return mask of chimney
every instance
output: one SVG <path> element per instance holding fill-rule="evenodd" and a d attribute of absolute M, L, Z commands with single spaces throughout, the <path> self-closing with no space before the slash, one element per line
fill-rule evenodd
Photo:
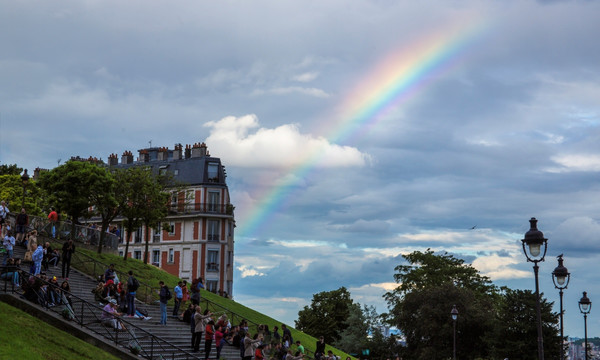
<path fill-rule="evenodd" d="M 182 144 L 178 143 L 180 144 L 175 144 L 173 152 L 172 160 L 178 160 L 182 159 Z"/>
<path fill-rule="evenodd" d="M 138 150 L 139 154 L 138 161 L 141 162 L 149 162 L 149 153 L 147 149 L 141 149 L 143 150 Z"/>
<path fill-rule="evenodd" d="M 196 143 L 195 143 L 192 148 L 192 158 L 203 157 L 207 155 L 207 147 L 205 143 L 200 143 L 202 144 Z"/>
<path fill-rule="evenodd" d="M 133 156 L 131 152 L 132 151 L 124 151 L 121 158 L 121 164 L 132 164 L 133 162 Z"/>
<path fill-rule="evenodd" d="M 189 159 L 191 156 L 191 146 L 188 144 L 186 144 L 185 153 L 185 159 Z"/>
<path fill-rule="evenodd" d="M 168 148 L 164 147 L 162 147 L 158 149 L 157 161 L 167 161 L 168 159 Z"/>
<path fill-rule="evenodd" d="M 108 158 L 108 165 L 111 166 L 116 166 L 118 163 L 118 158 L 117 154 L 111 153 Z"/>

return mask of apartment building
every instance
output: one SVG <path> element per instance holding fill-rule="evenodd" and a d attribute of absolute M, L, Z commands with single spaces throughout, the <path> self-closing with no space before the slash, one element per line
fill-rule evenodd
<path fill-rule="evenodd" d="M 132 235 L 128 250 L 132 258 L 143 259 L 145 232 L 149 234 L 149 258 L 152 263 L 170 273 L 190 282 L 195 278 L 202 277 L 207 290 L 220 294 L 231 296 L 233 285 L 234 238 L 235 218 L 226 181 L 226 171 L 219 158 L 210 156 L 205 143 L 184 146 L 176 144 L 173 149 L 162 147 L 151 147 L 138 150 L 139 156 L 135 162 L 131 151 L 126 151 L 122 154 L 120 163 L 116 154 L 110 154 L 108 164 L 112 167 L 123 167 L 142 166 L 151 167 L 154 173 L 170 173 L 176 181 L 184 186 L 171 191 L 168 217 L 156 228 L 141 227 Z M 112 222 L 120 228 L 123 240 L 119 246 L 119 254 L 123 254 L 127 237 L 121 224 L 122 219 L 117 218 Z"/>

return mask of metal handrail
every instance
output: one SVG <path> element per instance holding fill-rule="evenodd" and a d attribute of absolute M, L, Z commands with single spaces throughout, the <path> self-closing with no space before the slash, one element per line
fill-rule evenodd
<path fill-rule="evenodd" d="M 100 307 L 81 298 L 69 292 L 64 291 L 71 299 L 71 307 L 74 317 L 73 321 L 85 328 L 119 346 L 129 349 L 130 342 L 134 341 L 141 346 L 139 355 L 147 359 L 164 358 L 159 353 L 168 353 L 173 354 L 177 353 L 178 359 L 185 355 L 185 359 L 201 359 L 197 355 L 193 354 L 186 350 L 179 347 L 160 337 L 155 335 L 123 318 L 119 318 L 120 321 L 126 324 L 127 332 L 131 336 L 123 338 L 120 334 L 126 334 L 121 330 L 115 328 L 111 329 L 105 326 L 98 327 L 90 325 L 101 323 L 102 313 L 106 312 Z M 23 280 L 28 279 L 34 275 L 24 270 L 18 268 L 20 286 L 17 288 L 11 280 L 11 287 L 6 280 L 2 291 L 6 293 L 24 294 L 23 286 L 30 280 Z M 58 314 L 62 313 L 63 306 L 50 307 L 47 302 L 41 304 L 41 307 Z M 57 287 L 46 281 L 36 277 L 35 281 L 38 281 L 49 286 Z M 41 299 L 40 294 L 34 290 L 37 296 L 38 300 Z M 135 329 L 132 333 L 131 329 Z"/>
<path fill-rule="evenodd" d="M 76 235 L 74 239 L 75 243 L 86 248 L 95 249 L 98 245 L 101 235 L 101 229 L 95 228 L 85 225 L 79 225 L 75 224 Z M 52 239 L 52 224 L 48 219 L 41 217 L 29 215 L 29 220 L 28 231 L 35 230 L 38 232 L 38 236 L 41 235 Z M 65 240 L 69 239 L 73 224 L 69 221 L 59 221 L 54 224 L 54 231 L 56 238 Z M 119 238 L 113 233 L 106 232 L 104 238 L 103 249 L 117 252 L 119 244 Z M 11 218 L 17 218 L 14 214 L 10 213 L 11 221 L 15 221 Z"/>
<path fill-rule="evenodd" d="M 86 254 L 77 251 L 72 254 L 71 262 L 71 266 L 88 275 L 98 280 L 100 276 L 104 274 L 109 265 L 101 262 Z M 158 287 L 154 288 L 152 286 L 138 280 L 140 285 L 136 292 L 136 299 L 144 303 L 150 304 L 154 302 L 154 300 L 158 299 Z M 125 272 L 115 269 L 120 282 L 126 283 L 129 275 Z"/>

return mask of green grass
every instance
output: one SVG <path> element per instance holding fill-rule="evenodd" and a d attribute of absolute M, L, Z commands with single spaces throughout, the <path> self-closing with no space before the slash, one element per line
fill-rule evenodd
<path fill-rule="evenodd" d="M 119 358 L 112 355 L 48 324 L 24 312 L 0 301 L 0 318 L 4 319 L 0 328 L 0 359 L 40 360 L 89 359 L 108 360 L 113 359 L 118 360 Z"/>
<path fill-rule="evenodd" d="M 87 255 L 104 264 L 114 263 L 116 270 L 126 273 L 131 269 L 139 281 L 155 288 L 150 293 L 146 293 L 142 286 L 138 291 L 138 299 L 149 301 L 158 300 L 158 283 L 161 279 L 172 290 L 180 279 L 155 266 L 145 264 L 139 260 L 129 258 L 125 261 L 122 257 L 106 253 L 98 254 L 94 251 L 81 248 L 76 251 Z M 229 316 L 231 323 L 236 326 L 242 318 L 248 320 L 249 323 L 260 324 L 266 324 L 272 330 L 276 325 L 280 328 L 279 332 L 281 336 L 281 322 L 234 301 L 206 291 L 201 291 L 201 297 L 214 303 L 208 306 L 212 313 L 228 312 L 232 312 L 239 315 L 233 318 Z M 314 353 L 317 339 L 300 331 L 293 329 L 290 323 L 285 325 L 291 330 L 294 341 L 300 340 L 307 351 Z M 74 260 L 72 266 L 90 275 L 95 276 L 105 273 L 106 267 L 95 267 L 90 263 L 80 263 Z M 328 345 L 325 351 L 332 350 L 334 354 L 344 359 L 349 355 Z M 250 333 L 254 334 L 258 329 L 250 324 Z M 127 281 L 127 278 L 120 274 L 119 281 Z M 206 307 L 205 303 L 201 300 L 201 306 Z"/>

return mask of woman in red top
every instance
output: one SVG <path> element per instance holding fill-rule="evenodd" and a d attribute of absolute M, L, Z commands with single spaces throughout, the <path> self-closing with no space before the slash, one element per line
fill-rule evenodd
<path fill-rule="evenodd" d="M 214 321 L 211 319 L 207 324 L 205 330 L 205 360 L 208 360 L 211 349 L 214 333 Z"/>
<path fill-rule="evenodd" d="M 263 360 L 264 358 L 263 352 L 262 351 L 265 345 L 261 344 L 256 348 L 255 353 L 255 360 Z"/>
<path fill-rule="evenodd" d="M 222 349 L 225 342 L 224 337 L 224 333 L 223 328 L 224 327 L 216 325 L 215 336 L 215 342 L 217 354 L 216 359 L 220 359 L 220 354 Z"/>
<path fill-rule="evenodd" d="M 182 290 L 183 295 L 182 299 L 183 305 L 182 303 L 183 307 L 185 304 L 189 299 L 189 294 L 187 286 L 187 281 L 185 280 L 183 280 L 183 284 L 181 288 Z"/>

